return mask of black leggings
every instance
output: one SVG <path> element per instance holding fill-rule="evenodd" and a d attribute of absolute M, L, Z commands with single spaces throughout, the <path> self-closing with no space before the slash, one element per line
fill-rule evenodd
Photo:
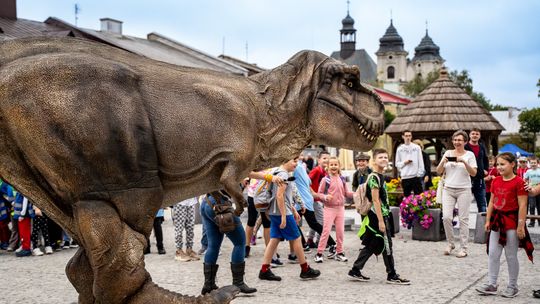
<path fill-rule="evenodd" d="M 303 215 L 309 227 L 314 230 L 320 235 L 322 235 L 323 226 L 316 220 L 315 212 L 306 209 Z M 330 246 L 336 245 L 336 244 L 333 238 L 329 235 L 328 242 L 327 240 L 327 245 Z"/>
<path fill-rule="evenodd" d="M 247 226 L 252 227 L 254 227 L 256 223 L 259 213 L 255 207 L 253 197 L 248 196 L 248 217 Z M 266 212 L 260 212 L 260 213 L 262 221 L 262 226 L 265 228 L 270 228 L 270 220 L 266 214 Z"/>

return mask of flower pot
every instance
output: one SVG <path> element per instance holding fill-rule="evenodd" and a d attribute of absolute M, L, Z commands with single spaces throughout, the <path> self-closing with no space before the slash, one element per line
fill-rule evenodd
<path fill-rule="evenodd" d="M 412 240 L 429 241 L 440 241 L 446 239 L 442 222 L 442 210 L 438 208 L 436 209 L 429 209 L 429 213 L 433 216 L 433 221 L 428 229 L 424 229 L 420 224 L 418 220 L 414 221 L 412 229 Z"/>

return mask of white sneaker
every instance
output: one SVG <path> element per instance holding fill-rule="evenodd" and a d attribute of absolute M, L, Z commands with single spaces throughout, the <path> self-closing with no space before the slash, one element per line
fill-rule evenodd
<path fill-rule="evenodd" d="M 36 248 L 32 250 L 32 255 L 37 256 L 42 256 L 44 254 L 41 250 L 40 248 Z"/>
<path fill-rule="evenodd" d="M 45 249 L 45 254 L 52 254 L 53 252 L 53 250 L 51 246 L 46 246 Z"/>
<path fill-rule="evenodd" d="M 16 253 L 21 252 L 23 250 L 21 245 L 20 247 L 15 250 Z"/>
<path fill-rule="evenodd" d="M 448 244 L 447 247 L 444 252 L 444 255 L 450 255 L 450 253 L 451 253 L 454 248 L 455 250 L 455 245 L 453 244 Z"/>
<path fill-rule="evenodd" d="M 314 257 L 314 261 L 317 263 L 322 263 L 324 259 L 322 254 L 316 254 Z"/>
<path fill-rule="evenodd" d="M 348 260 L 348 258 L 343 254 L 345 253 L 339 253 L 333 258 L 337 261 L 343 262 L 347 262 Z"/>

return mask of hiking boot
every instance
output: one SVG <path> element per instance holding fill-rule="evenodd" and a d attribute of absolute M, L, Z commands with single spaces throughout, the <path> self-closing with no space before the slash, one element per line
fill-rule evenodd
<path fill-rule="evenodd" d="M 262 269 L 259 273 L 259 279 L 263 280 L 272 281 L 281 281 L 281 277 L 277 276 L 269 269 L 265 272 L 262 271 Z"/>
<path fill-rule="evenodd" d="M 176 251 L 175 260 L 179 261 L 184 262 L 190 261 L 192 259 L 181 249 L 177 249 Z"/>
<path fill-rule="evenodd" d="M 323 261 L 324 259 L 322 254 L 321 253 L 317 253 L 314 257 L 314 261 L 317 263 L 323 263 Z"/>
<path fill-rule="evenodd" d="M 53 250 L 51 246 L 46 246 L 45 249 L 45 254 L 53 254 Z"/>
<path fill-rule="evenodd" d="M 300 274 L 300 278 L 303 279 L 307 280 L 308 279 L 314 279 L 320 276 L 320 271 L 312 268 L 308 266 L 308 270 L 306 271 L 302 271 Z"/>
<path fill-rule="evenodd" d="M 516 297 L 519 293 L 519 290 L 517 288 L 511 287 L 507 287 L 501 294 L 502 297 L 508 298 L 512 298 Z"/>
<path fill-rule="evenodd" d="M 39 247 L 36 248 L 32 250 L 32 255 L 37 256 L 43 256 L 44 254 Z"/>
<path fill-rule="evenodd" d="M 21 249 L 20 251 L 16 252 L 16 256 L 19 257 L 23 257 L 30 256 L 32 255 L 32 251 L 30 250 Z"/>
<path fill-rule="evenodd" d="M 271 266 L 274 267 L 282 267 L 283 265 L 283 264 L 280 260 L 279 258 L 275 258 L 277 259 L 272 259 L 271 262 Z"/>
<path fill-rule="evenodd" d="M 215 264 L 203 264 L 204 274 L 205 279 L 204 280 L 204 284 L 202 289 L 201 294 L 204 295 L 211 292 L 213 290 L 219 289 L 217 288 L 219 287 L 215 284 L 215 280 L 219 265 Z M 181 248 L 180 251 L 182 251 Z"/>
<path fill-rule="evenodd" d="M 298 258 L 297 256 L 293 254 L 289 254 L 288 257 L 288 262 L 292 264 L 294 264 L 298 263 Z"/>
<path fill-rule="evenodd" d="M 360 271 L 353 268 L 348 272 L 348 276 L 353 279 L 356 280 L 366 282 L 370 280 L 370 278 L 363 275 L 362 275 Z"/>
<path fill-rule="evenodd" d="M 452 251 L 453 250 L 455 249 L 455 245 L 453 244 L 448 244 L 447 247 L 444 252 L 444 255 L 450 255 Z"/>
<path fill-rule="evenodd" d="M 256 290 L 258 289 L 249 287 L 244 281 L 245 267 L 245 262 L 241 262 L 243 263 L 237 263 L 235 264 L 231 263 L 231 269 L 233 280 L 233 285 L 238 287 L 239 288 L 241 293 L 249 294 L 258 291 Z"/>
<path fill-rule="evenodd" d="M 347 262 L 348 260 L 348 258 L 343 254 L 345 253 L 339 253 L 333 258 L 337 261 L 343 262 Z"/>
<path fill-rule="evenodd" d="M 481 294 L 486 295 L 497 295 L 497 286 L 495 286 L 485 283 L 475 289 L 475 290 Z"/>
<path fill-rule="evenodd" d="M 197 261 L 195 260 L 200 260 L 200 258 L 191 248 L 187 248 L 186 251 L 186 255 L 192 260 Z"/>
<path fill-rule="evenodd" d="M 398 275 L 397 274 L 391 277 L 387 278 L 387 282 L 388 284 L 403 285 L 409 285 L 411 284 L 409 280 L 402 278 Z"/>

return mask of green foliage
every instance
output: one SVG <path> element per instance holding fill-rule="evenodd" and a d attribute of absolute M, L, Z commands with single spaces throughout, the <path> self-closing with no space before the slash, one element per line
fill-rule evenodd
<path fill-rule="evenodd" d="M 406 95 L 413 97 L 417 96 L 439 77 L 439 70 L 434 70 L 429 73 L 425 78 L 419 75 L 418 75 L 411 81 L 410 81 L 403 86 L 403 89 Z"/>
<path fill-rule="evenodd" d="M 536 137 L 537 133 L 540 133 L 540 108 L 535 108 L 524 111 L 519 114 L 518 119 L 520 123 L 520 133 L 524 135 L 526 139 L 532 146 L 532 151 L 535 151 L 535 145 Z"/>
<path fill-rule="evenodd" d="M 394 120 L 396 116 L 387 110 L 385 110 L 384 114 L 385 126 L 389 126 L 393 120 Z"/>
<path fill-rule="evenodd" d="M 536 86 L 537 86 L 539 90 L 538 93 L 538 97 L 540 97 L 540 78 L 539 78 Z"/>

